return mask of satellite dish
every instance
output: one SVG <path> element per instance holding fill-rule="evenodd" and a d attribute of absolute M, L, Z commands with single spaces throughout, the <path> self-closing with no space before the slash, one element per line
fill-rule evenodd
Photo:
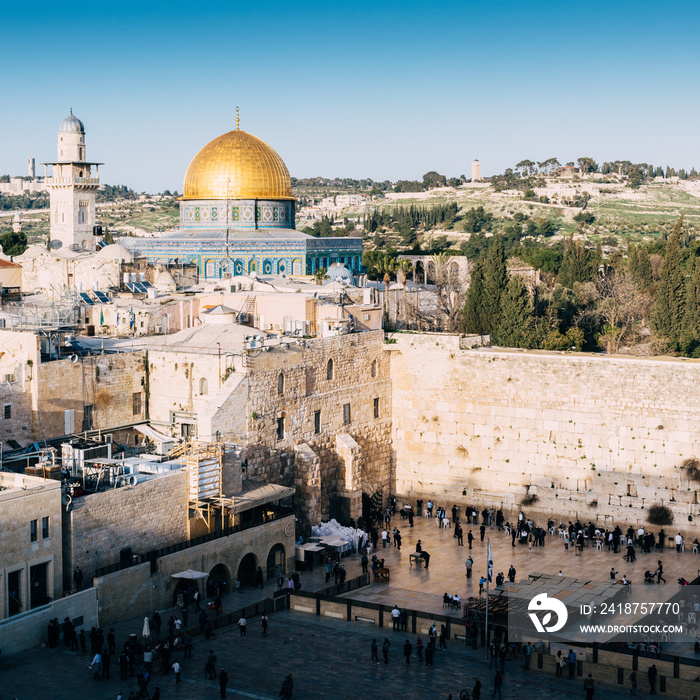
<path fill-rule="evenodd" d="M 70 362 L 74 364 L 78 362 L 79 358 L 79 355 L 75 354 L 72 354 L 70 357 Z"/>
<path fill-rule="evenodd" d="M 63 244 L 61 240 L 56 239 L 52 239 L 49 243 L 49 248 L 52 250 L 57 250 L 61 248 Z"/>
<path fill-rule="evenodd" d="M 128 479 L 128 482 L 129 486 L 135 486 L 137 483 L 137 478 L 135 475 L 131 475 Z"/>

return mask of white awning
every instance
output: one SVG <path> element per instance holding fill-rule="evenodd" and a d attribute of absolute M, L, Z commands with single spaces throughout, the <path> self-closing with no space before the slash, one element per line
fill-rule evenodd
<path fill-rule="evenodd" d="M 210 575 L 206 573 L 189 569 L 184 571 L 170 575 L 173 579 L 182 579 L 197 580 L 206 578 Z"/>
<path fill-rule="evenodd" d="M 176 442 L 176 438 L 160 433 L 147 425 L 138 425 L 133 427 L 142 434 L 152 440 L 159 443 L 170 442 Z"/>
<path fill-rule="evenodd" d="M 246 479 L 243 483 L 243 491 L 233 495 L 233 504 L 229 510 L 234 514 L 241 513 L 262 505 L 292 496 L 296 490 L 292 487 L 287 487 L 276 484 L 267 484 Z"/>

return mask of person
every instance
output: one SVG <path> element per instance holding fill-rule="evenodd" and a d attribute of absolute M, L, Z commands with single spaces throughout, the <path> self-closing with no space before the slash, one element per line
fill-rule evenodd
<path fill-rule="evenodd" d="M 265 637 L 267 636 L 268 620 L 268 619 L 267 615 L 263 614 L 261 618 L 262 630 L 262 636 Z"/>
<path fill-rule="evenodd" d="M 386 529 L 384 529 L 381 534 L 382 544 L 383 548 L 386 548 L 388 539 L 388 533 Z"/>
<path fill-rule="evenodd" d="M 557 653 L 555 660 L 555 674 L 556 678 L 562 678 L 563 668 L 566 662 L 560 648 Z"/>
<path fill-rule="evenodd" d="M 466 575 L 467 579 L 471 579 L 472 574 L 473 560 L 471 556 L 469 556 L 466 561 L 465 563 L 466 569 Z"/>
<path fill-rule="evenodd" d="M 515 567 L 511 564 L 509 569 L 508 572 L 508 579 L 512 584 L 515 580 L 516 575 L 516 571 Z"/>
<path fill-rule="evenodd" d="M 486 583 L 486 579 L 483 575 L 479 581 L 479 595 L 482 595 L 484 587 L 485 581 Z"/>
<path fill-rule="evenodd" d="M 420 637 L 417 637 L 416 645 L 416 649 L 417 657 L 419 661 L 423 661 L 423 651 L 424 645 Z"/>
<path fill-rule="evenodd" d="M 632 670 L 629 676 L 631 687 L 629 691 L 629 695 L 636 697 L 637 681 L 637 675 L 635 670 Z"/>
<path fill-rule="evenodd" d="M 429 629 L 429 635 L 430 645 L 434 651 L 435 649 L 436 643 L 438 635 L 436 625 L 434 621 Z"/>
<path fill-rule="evenodd" d="M 471 530 L 470 529 L 467 536 L 468 544 L 468 548 L 472 550 L 472 544 L 474 540 L 474 537 Z"/>
<path fill-rule="evenodd" d="M 429 667 L 432 669 L 434 668 L 433 661 L 434 663 L 434 647 L 429 643 L 425 649 L 425 662 L 426 668 Z"/>
<path fill-rule="evenodd" d="M 175 660 L 171 667 L 173 671 L 175 676 L 175 680 L 176 684 L 180 683 L 181 666 L 177 660 Z"/>
<path fill-rule="evenodd" d="M 369 559 L 366 552 L 363 552 L 361 559 L 362 574 L 363 573 L 368 573 L 368 569 Z"/>
<path fill-rule="evenodd" d="M 94 668 L 93 680 L 100 680 L 102 672 L 102 658 L 100 653 L 96 652 L 90 665 L 89 668 L 92 669 Z"/>
<path fill-rule="evenodd" d="M 238 624 L 241 638 L 246 638 L 246 634 L 247 622 L 246 618 L 242 615 L 239 619 Z"/>
<path fill-rule="evenodd" d="M 531 652 L 531 648 L 529 642 L 527 642 L 523 648 L 523 653 L 524 659 L 523 670 L 530 670 Z"/>
<path fill-rule="evenodd" d="M 110 656 L 116 654 L 116 639 L 114 629 L 110 628 L 107 636 L 108 648 Z"/>
<path fill-rule="evenodd" d="M 661 560 L 657 560 L 657 568 L 656 572 L 657 580 L 657 584 L 661 583 L 662 580 L 665 584 L 666 582 L 665 578 L 663 578 L 663 566 Z"/>
<path fill-rule="evenodd" d="M 446 627 L 443 623 L 441 626 L 439 638 L 439 648 L 446 652 L 446 646 L 447 632 Z"/>
<path fill-rule="evenodd" d="M 497 692 L 499 698 L 502 698 L 502 694 L 503 677 L 500 671 L 496 670 L 494 681 L 494 688 L 493 697 L 495 697 Z"/>
<path fill-rule="evenodd" d="M 288 674 L 284 681 L 281 689 L 279 695 L 283 700 L 291 700 L 292 696 L 293 688 L 293 679 L 292 674 Z"/>
<path fill-rule="evenodd" d="M 371 644 L 371 659 L 372 663 L 379 664 L 378 655 L 378 646 L 375 638 L 373 638 Z"/>
<path fill-rule="evenodd" d="M 76 566 L 74 572 L 74 580 L 75 586 L 77 591 L 80 591 L 82 588 L 83 576 L 82 572 L 78 566 Z"/>
<path fill-rule="evenodd" d="M 213 680 L 216 678 L 215 664 L 217 659 L 216 655 L 214 654 L 213 650 L 210 650 L 207 659 L 205 666 L 205 674 L 208 679 Z"/>
<path fill-rule="evenodd" d="M 611 567 L 610 574 L 610 579 L 615 581 L 618 573 L 614 568 L 615 567 Z"/>
<path fill-rule="evenodd" d="M 592 700 L 595 689 L 595 683 L 590 672 L 584 682 L 583 686 L 586 693 L 586 700 Z"/>
<path fill-rule="evenodd" d="M 256 573 L 255 585 L 256 589 L 258 587 L 261 589 L 265 588 L 264 587 L 264 579 L 263 572 L 260 566 L 258 566 Z"/>
<path fill-rule="evenodd" d="M 658 672 L 655 664 L 653 664 L 648 670 L 647 674 L 650 688 L 650 694 L 655 695 L 656 693 L 656 680 Z"/>
<path fill-rule="evenodd" d="M 416 544 L 416 548 L 415 549 L 416 553 L 422 553 L 422 546 L 421 541 L 419 538 Z"/>
<path fill-rule="evenodd" d="M 677 552 L 681 552 L 683 547 L 683 538 L 680 532 L 675 536 L 675 541 Z"/>
<path fill-rule="evenodd" d="M 474 686 L 472 692 L 472 700 L 480 700 L 481 686 L 482 686 L 481 681 L 477 678 Z"/>
<path fill-rule="evenodd" d="M 382 652 L 385 664 L 388 664 L 388 652 L 390 644 L 389 640 L 385 637 L 382 647 Z"/>
<path fill-rule="evenodd" d="M 486 528 L 484 524 L 482 522 L 482 525 L 480 527 L 480 537 L 482 543 L 484 541 Z"/>
<path fill-rule="evenodd" d="M 406 664 L 410 666 L 410 658 L 413 650 L 413 646 L 407 638 L 403 648 L 403 652 L 405 659 Z"/>
<path fill-rule="evenodd" d="M 432 500 L 427 501 L 427 508 L 428 516 L 432 518 L 433 512 L 433 508 L 434 506 Z"/>
<path fill-rule="evenodd" d="M 568 678 L 573 681 L 576 667 L 577 655 L 571 648 L 568 653 L 567 659 L 568 663 Z"/>
<path fill-rule="evenodd" d="M 401 614 L 399 609 L 397 605 L 395 605 L 391 612 L 392 621 L 393 625 L 393 631 L 398 631 L 399 619 Z"/>
<path fill-rule="evenodd" d="M 629 581 L 626 576 L 626 574 L 622 577 L 621 581 L 622 585 L 629 585 Z"/>
<path fill-rule="evenodd" d="M 226 698 L 226 688 L 228 681 L 228 675 L 224 668 L 221 668 L 219 674 L 220 698 Z"/>
<path fill-rule="evenodd" d="M 429 568 L 429 564 L 430 556 L 429 552 L 423 550 L 421 554 L 422 554 L 422 558 L 424 559 L 426 569 Z"/>

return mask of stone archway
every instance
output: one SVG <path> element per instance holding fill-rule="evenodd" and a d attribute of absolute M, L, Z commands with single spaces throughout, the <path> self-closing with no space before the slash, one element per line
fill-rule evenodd
<path fill-rule="evenodd" d="M 216 565 L 211 569 L 207 583 L 207 597 L 215 597 L 217 593 L 221 596 L 225 595 L 230 589 L 230 574 L 228 568 L 222 563 Z"/>
<path fill-rule="evenodd" d="M 277 542 L 271 549 L 267 558 L 267 580 L 272 580 L 286 573 L 286 552 L 283 544 Z"/>
<path fill-rule="evenodd" d="M 252 553 L 247 553 L 241 560 L 238 569 L 238 579 L 242 586 L 246 585 L 255 586 L 255 579 L 258 565 L 256 556 Z"/>

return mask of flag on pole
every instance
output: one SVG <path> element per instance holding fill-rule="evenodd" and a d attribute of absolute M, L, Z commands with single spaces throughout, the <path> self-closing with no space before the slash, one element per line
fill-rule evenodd
<path fill-rule="evenodd" d="M 489 540 L 488 544 L 487 553 L 487 578 L 489 583 L 493 582 L 492 581 L 493 562 L 491 545 Z"/>
<path fill-rule="evenodd" d="M 101 308 L 100 319 L 100 325 L 104 325 L 104 318 L 103 311 Z"/>
<path fill-rule="evenodd" d="M 130 310 L 130 327 L 133 327 L 134 325 L 134 318 L 133 305 Z"/>

